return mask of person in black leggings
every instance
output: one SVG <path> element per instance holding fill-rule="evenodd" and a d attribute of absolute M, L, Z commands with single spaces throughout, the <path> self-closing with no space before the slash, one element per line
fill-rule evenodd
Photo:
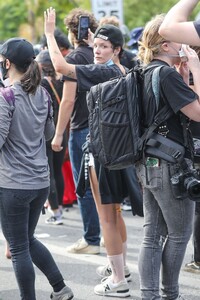
<path fill-rule="evenodd" d="M 67 132 L 65 132 L 63 141 L 62 145 L 63 149 L 59 152 L 54 152 L 51 147 L 51 140 L 46 142 L 46 147 L 48 159 L 50 170 L 50 192 L 48 198 L 52 215 L 52 216 L 46 219 L 46 223 L 55 225 L 59 225 L 63 224 L 62 219 L 62 207 L 64 191 L 64 180 L 62 172 L 62 166 L 64 159 L 65 153 L 67 146 Z M 57 121 L 60 101 L 62 94 L 63 83 L 57 76 L 51 61 L 50 56 L 48 50 L 42 50 L 38 55 L 36 60 L 39 64 L 42 74 L 42 78 L 41 85 L 46 88 L 51 96 L 53 102 L 54 116 L 54 122 L 56 126 Z"/>

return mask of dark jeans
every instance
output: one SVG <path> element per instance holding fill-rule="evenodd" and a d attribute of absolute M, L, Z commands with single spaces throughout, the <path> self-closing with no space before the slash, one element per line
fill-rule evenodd
<path fill-rule="evenodd" d="M 36 300 L 34 284 L 35 284 L 35 273 L 33 263 L 43 272 L 52 286 L 63 280 L 62 276 L 52 256 L 47 248 L 39 241 L 34 236 L 34 232 L 45 201 L 46 201 L 49 192 L 49 188 L 46 188 L 38 190 L 24 190 L 0 188 L 0 204 L 1 224 L 3 233 L 10 246 L 12 258 L 13 267 L 20 291 L 21 297 L 22 300 Z"/>
<path fill-rule="evenodd" d="M 100 225 L 95 203 L 90 188 L 87 188 L 84 198 L 77 197 L 80 210 L 83 223 L 84 234 L 83 235 L 88 244 L 95 245 L 99 245 L 100 239 Z M 70 131 L 69 144 L 69 152 L 75 186 L 77 187 L 78 178 L 80 170 L 81 162 L 83 154 L 82 147 L 86 140 L 86 137 L 88 133 L 88 128 L 85 129 Z"/>

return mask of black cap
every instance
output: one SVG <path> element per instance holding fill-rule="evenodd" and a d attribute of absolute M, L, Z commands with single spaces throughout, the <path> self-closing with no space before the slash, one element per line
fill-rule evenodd
<path fill-rule="evenodd" d="M 115 26 L 110 24 L 106 24 L 98 28 L 97 29 L 94 35 L 94 38 L 100 38 L 104 40 L 108 40 L 113 44 L 116 46 L 120 46 L 123 47 L 124 41 L 123 35 L 121 31 L 118 27 Z"/>
<path fill-rule="evenodd" d="M 50 57 L 49 50 L 41 50 L 39 54 L 36 56 L 36 60 L 38 63 L 45 64 L 51 64 L 52 62 Z"/>
<path fill-rule="evenodd" d="M 10 60 L 10 62 L 11 62 L 19 66 L 23 66 L 26 64 L 30 64 L 33 59 L 35 58 L 35 54 L 34 49 L 32 44 L 26 40 L 22 38 L 10 38 L 12 39 L 8 39 L 5 43 L 0 46 L 0 54 L 4 56 L 6 58 Z"/>

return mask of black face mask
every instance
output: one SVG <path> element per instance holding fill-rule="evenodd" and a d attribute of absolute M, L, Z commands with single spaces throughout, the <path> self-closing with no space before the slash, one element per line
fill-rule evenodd
<path fill-rule="evenodd" d="M 1 62 L 0 63 L 0 71 L 2 75 L 3 80 L 5 80 L 7 77 L 8 79 L 7 75 L 8 69 L 6 69 L 6 60 L 5 60 Z"/>

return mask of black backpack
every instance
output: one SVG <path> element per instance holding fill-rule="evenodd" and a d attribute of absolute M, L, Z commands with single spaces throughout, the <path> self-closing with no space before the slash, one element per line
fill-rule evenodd
<path fill-rule="evenodd" d="M 127 167 L 142 159 L 145 147 L 149 149 L 150 155 L 153 148 L 157 149 L 160 146 L 166 153 L 164 158 L 169 157 L 174 163 L 178 158 L 182 159 L 184 150 L 183 147 L 177 148 L 165 141 L 169 140 L 161 136 L 155 142 L 155 136 L 154 131 L 158 126 L 169 118 L 174 113 L 166 103 L 155 115 L 153 124 L 142 134 L 141 98 L 142 94 L 144 72 L 153 67 L 154 67 L 152 78 L 152 86 L 156 102 L 158 108 L 159 98 L 159 72 L 163 66 L 154 65 L 142 71 L 138 68 L 129 71 L 125 76 L 121 76 L 99 84 L 92 87 L 87 96 L 89 115 L 90 148 L 94 156 L 103 166 L 113 170 L 122 169 Z M 165 139 L 163 147 L 162 139 Z"/>

